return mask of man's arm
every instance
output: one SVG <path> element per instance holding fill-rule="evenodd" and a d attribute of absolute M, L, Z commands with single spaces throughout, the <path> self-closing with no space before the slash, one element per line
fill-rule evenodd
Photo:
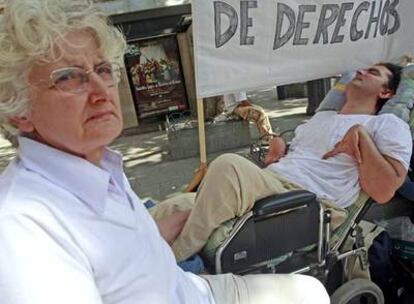
<path fill-rule="evenodd" d="M 375 143 L 365 129 L 360 125 L 355 125 L 347 132 L 342 140 L 335 145 L 334 149 L 325 154 L 323 158 L 325 159 L 340 153 L 345 153 L 354 158 L 359 166 L 359 176 L 361 188 L 377 202 L 381 204 L 388 202 L 394 196 L 395 192 L 402 184 L 407 173 L 407 171 L 400 162 L 390 157 L 382 155 Z"/>
<path fill-rule="evenodd" d="M 405 178 L 407 171 L 400 162 L 388 156 L 382 155 L 366 130 L 361 126 L 358 128 L 360 136 L 359 146 L 361 154 L 362 162 L 360 163 L 359 170 L 360 183 L 363 190 L 377 202 L 381 204 L 389 201 L 394 195 L 396 191 L 402 184 Z"/>

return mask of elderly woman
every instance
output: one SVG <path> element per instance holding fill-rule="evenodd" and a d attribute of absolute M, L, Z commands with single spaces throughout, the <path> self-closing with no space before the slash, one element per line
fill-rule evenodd
<path fill-rule="evenodd" d="M 106 18 L 86 0 L 10 0 L 6 5 L 0 28 L 0 110 L 3 127 L 19 135 L 18 157 L 7 167 L 0 180 L 0 302 L 10 304 L 155 303 L 328 303 L 328 297 L 321 284 L 311 277 L 291 275 L 266 275 L 241 277 L 230 275 L 208 276 L 202 277 L 187 273 L 178 268 L 170 247 L 162 237 L 156 224 L 131 189 L 123 172 L 121 156 L 105 147 L 122 131 L 122 118 L 117 90 L 119 67 L 122 63 L 125 42 L 120 32 L 108 24 Z"/>

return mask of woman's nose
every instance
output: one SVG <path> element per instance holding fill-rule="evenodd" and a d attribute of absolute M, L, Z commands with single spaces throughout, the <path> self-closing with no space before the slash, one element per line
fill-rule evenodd
<path fill-rule="evenodd" d="M 103 79 L 97 75 L 93 73 L 92 72 L 89 76 L 89 87 L 90 97 L 91 101 L 95 103 L 96 102 L 100 100 L 106 100 L 108 96 L 108 92 L 109 88 L 107 84 Z"/>
<path fill-rule="evenodd" d="M 95 93 L 100 93 L 106 95 L 108 91 L 109 85 L 98 75 L 94 73 L 91 73 L 89 76 L 89 84 L 91 91 L 93 91 Z"/>

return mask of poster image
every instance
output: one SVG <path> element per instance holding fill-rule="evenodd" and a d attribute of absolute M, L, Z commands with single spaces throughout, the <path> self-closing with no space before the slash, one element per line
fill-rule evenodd
<path fill-rule="evenodd" d="M 133 89 L 133 94 L 139 119 L 159 116 L 165 114 L 175 111 L 179 111 L 188 109 L 186 94 L 180 63 L 178 46 L 175 34 L 153 38 L 140 40 L 129 44 L 129 49 L 126 58 L 126 63 L 128 72 Z"/>

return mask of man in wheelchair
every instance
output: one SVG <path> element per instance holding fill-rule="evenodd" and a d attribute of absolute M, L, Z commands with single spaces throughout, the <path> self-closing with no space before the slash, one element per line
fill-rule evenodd
<path fill-rule="evenodd" d="M 210 164 L 208 171 L 200 185 L 191 212 L 188 217 L 176 231 L 177 238 L 169 238 L 178 261 L 184 260 L 202 249 L 212 232 L 223 223 L 230 219 L 241 216 L 253 208 L 255 202 L 268 196 L 293 190 L 304 189 L 314 193 L 323 202 L 339 211 L 355 202 L 361 190 L 367 193 L 372 199 L 381 204 L 388 202 L 402 183 L 407 173 L 411 152 L 411 137 L 408 125 L 402 120 L 391 114 L 375 115 L 396 91 L 400 80 L 401 67 L 386 63 L 375 65 L 371 68 L 359 70 L 353 80 L 347 85 L 345 93 L 345 104 L 340 112 L 329 111 L 319 112 L 306 123 L 298 127 L 287 154 L 281 158 L 267 158 L 277 161 L 262 169 L 242 157 L 231 154 L 222 155 Z M 161 203 L 153 212 L 154 218 L 165 216 L 167 208 L 171 213 L 171 206 Z M 337 226 L 343 219 L 334 217 L 333 224 Z M 268 149 L 280 152 L 280 148 L 272 146 Z M 274 144 L 280 143 L 279 137 Z M 333 212 L 334 216 L 341 212 Z"/>

